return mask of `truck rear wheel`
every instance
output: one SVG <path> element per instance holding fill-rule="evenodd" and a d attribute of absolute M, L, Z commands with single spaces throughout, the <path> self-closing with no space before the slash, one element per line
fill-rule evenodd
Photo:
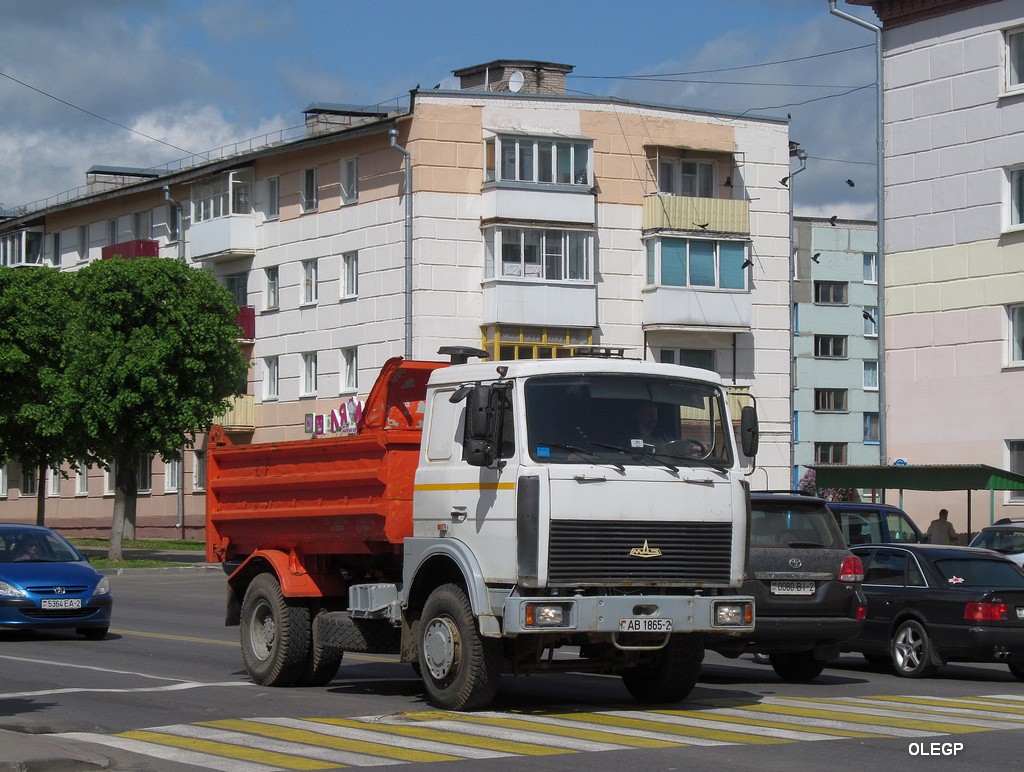
<path fill-rule="evenodd" d="M 800 652 L 775 652 L 770 655 L 770 662 L 775 672 L 784 682 L 807 682 L 816 679 L 822 672 L 826 665 L 826 661 L 814 658 L 812 651 L 808 650 Z"/>
<path fill-rule="evenodd" d="M 261 686 L 293 686 L 300 680 L 306 668 L 307 654 L 310 648 L 310 629 L 309 610 L 304 606 L 289 604 L 282 594 L 278 580 L 272 574 L 264 573 L 254 578 L 246 591 L 241 610 L 240 637 L 243 662 L 251 679 Z"/>
<path fill-rule="evenodd" d="M 319 623 L 326 611 L 320 608 L 314 617 L 309 649 L 307 653 L 304 671 L 299 681 L 300 686 L 323 686 L 330 683 L 336 675 L 342 661 L 344 652 L 335 648 L 319 634 Z"/>
<path fill-rule="evenodd" d="M 430 701 L 439 708 L 451 710 L 475 710 L 486 706 L 493 700 L 499 685 L 501 665 L 501 641 L 481 636 L 470 603 L 462 588 L 453 584 L 446 584 L 435 589 L 428 598 L 423 610 L 419 631 L 419 661 L 423 680 Z"/>
<path fill-rule="evenodd" d="M 640 702 L 653 704 L 678 702 L 686 697 L 697 683 L 704 655 L 703 641 L 696 635 L 673 636 L 663 649 L 648 653 L 640 664 L 622 672 L 623 683 L 632 696 Z"/>

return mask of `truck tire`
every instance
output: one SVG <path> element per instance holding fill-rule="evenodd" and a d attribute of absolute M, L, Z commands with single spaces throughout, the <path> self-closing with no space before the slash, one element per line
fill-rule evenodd
<path fill-rule="evenodd" d="M 307 653 L 304 671 L 298 683 L 301 686 L 323 686 L 330 683 L 336 675 L 342 661 L 344 652 L 335 648 L 319 634 L 319 623 L 327 611 L 318 609 L 312 624 L 312 632 L 309 649 Z"/>
<path fill-rule="evenodd" d="M 770 654 L 770 662 L 775 672 L 783 681 L 796 683 L 812 681 L 818 677 L 824 669 L 827 663 L 823 660 L 814 658 L 812 650 L 794 652 L 777 652 Z"/>
<path fill-rule="evenodd" d="M 673 636 L 663 649 L 649 653 L 646 660 L 622 673 L 622 680 L 629 693 L 639 702 L 653 704 L 673 703 L 684 699 L 692 690 L 697 683 L 704 655 L 703 641 L 696 635 Z"/>
<path fill-rule="evenodd" d="M 463 589 L 455 584 L 445 584 L 434 590 L 424 605 L 419 631 L 418 651 L 423 680 L 430 702 L 441 709 L 466 711 L 483 708 L 491 702 L 498 690 L 501 669 L 502 649 L 501 640 L 484 638 L 479 632 L 470 603 Z"/>
<path fill-rule="evenodd" d="M 261 686 L 292 686 L 298 683 L 306 669 L 307 653 L 310 648 L 310 624 L 308 607 L 288 603 L 282 594 L 278 580 L 272 574 L 264 573 L 254 578 L 246 591 L 241 608 L 240 637 L 243 662 L 251 679 Z"/>

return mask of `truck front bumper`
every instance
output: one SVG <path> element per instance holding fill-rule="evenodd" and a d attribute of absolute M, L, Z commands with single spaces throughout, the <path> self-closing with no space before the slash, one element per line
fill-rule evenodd
<path fill-rule="evenodd" d="M 566 597 L 507 597 L 503 606 L 504 634 L 521 634 L 553 632 L 644 633 L 750 633 L 754 628 L 754 598 L 749 596 L 577 596 Z"/>

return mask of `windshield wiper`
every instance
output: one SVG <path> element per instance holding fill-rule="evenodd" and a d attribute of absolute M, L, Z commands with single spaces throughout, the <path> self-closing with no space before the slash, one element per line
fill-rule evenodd
<path fill-rule="evenodd" d="M 668 468 L 673 472 L 678 472 L 678 467 L 662 458 L 656 458 L 663 454 L 651 453 L 642 453 L 636 450 L 630 449 L 615 445 L 601 442 L 592 442 L 596 446 L 609 449 L 630 457 L 643 463 L 648 466 L 654 464 Z"/>
<path fill-rule="evenodd" d="M 540 441 L 536 444 L 564 450 L 580 455 L 590 460 L 595 463 L 611 465 L 621 473 L 625 473 L 625 467 L 620 463 L 608 460 L 597 454 L 594 451 L 573 445 L 555 442 Z"/>
<path fill-rule="evenodd" d="M 797 541 L 790 542 L 787 542 L 787 546 L 791 548 L 825 548 L 824 544 L 815 542 Z"/>
<path fill-rule="evenodd" d="M 682 465 L 700 465 L 712 468 L 722 473 L 727 473 L 727 468 L 725 465 L 713 462 L 701 457 L 674 453 L 667 453 L 658 451 L 654 451 L 652 455 L 670 458 L 682 462 Z"/>

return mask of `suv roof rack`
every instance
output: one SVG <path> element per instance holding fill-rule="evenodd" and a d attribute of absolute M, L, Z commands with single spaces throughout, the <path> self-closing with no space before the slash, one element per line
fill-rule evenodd
<path fill-rule="evenodd" d="M 625 347 L 597 346 L 584 346 L 570 345 L 568 346 L 563 346 L 562 350 L 567 351 L 571 356 L 582 357 L 607 358 L 612 358 L 625 359 L 624 355 Z"/>

